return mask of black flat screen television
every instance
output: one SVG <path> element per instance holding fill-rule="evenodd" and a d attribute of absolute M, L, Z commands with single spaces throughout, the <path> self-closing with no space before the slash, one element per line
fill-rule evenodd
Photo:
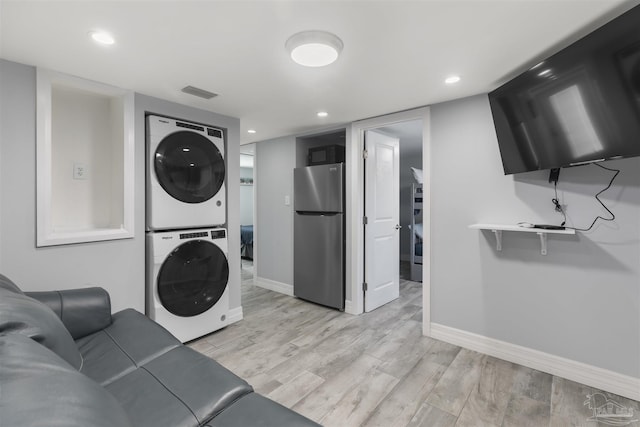
<path fill-rule="evenodd" d="M 537 170 L 552 169 L 616 158 L 640 156 L 640 6 L 637 6 L 528 70 L 489 94 L 489 98 L 505 174 L 511 174 Z"/>

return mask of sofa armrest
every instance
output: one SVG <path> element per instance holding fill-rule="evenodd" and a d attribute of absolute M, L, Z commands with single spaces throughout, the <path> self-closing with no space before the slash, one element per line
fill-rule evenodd
<path fill-rule="evenodd" d="M 108 292 L 102 288 L 96 287 L 58 291 L 26 292 L 27 295 L 43 303 L 51 308 L 60 318 L 67 329 L 75 340 L 101 330 L 108 326 L 112 323 L 110 299 Z"/>

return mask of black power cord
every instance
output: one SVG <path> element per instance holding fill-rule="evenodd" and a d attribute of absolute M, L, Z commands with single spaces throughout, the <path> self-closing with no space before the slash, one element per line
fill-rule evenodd
<path fill-rule="evenodd" d="M 620 170 L 610 168 L 603 166 L 598 163 L 594 163 L 594 165 L 606 170 L 613 172 L 615 172 L 610 181 L 608 185 L 602 190 L 595 195 L 596 200 L 598 201 L 611 216 L 611 218 L 605 218 L 598 215 L 593 221 L 589 227 L 585 229 L 586 228 L 564 227 L 578 231 L 588 231 L 592 229 L 598 219 L 602 219 L 604 221 L 611 221 L 615 220 L 615 216 L 611 210 L 605 205 L 599 197 L 601 194 L 609 189 L 620 172 Z M 554 183 L 555 196 L 552 200 L 555 207 L 555 211 L 562 213 L 564 219 L 561 226 L 564 226 L 566 222 L 566 214 L 563 208 L 560 204 L 558 199 L 557 188 L 557 180 Z"/>
<path fill-rule="evenodd" d="M 555 211 L 563 214 L 564 219 L 560 226 L 564 226 L 566 222 L 566 215 L 560 203 L 559 204 L 557 189 L 557 179 L 554 183 L 555 198 L 552 199 L 552 203 L 553 203 L 555 207 Z"/>

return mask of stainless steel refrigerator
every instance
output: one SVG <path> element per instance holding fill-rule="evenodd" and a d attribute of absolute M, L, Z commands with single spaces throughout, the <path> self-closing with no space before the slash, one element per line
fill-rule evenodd
<path fill-rule="evenodd" d="M 345 252 L 344 183 L 344 164 L 340 163 L 296 168 L 294 171 L 294 296 L 323 305 L 344 310 L 345 268 L 344 256 Z"/>

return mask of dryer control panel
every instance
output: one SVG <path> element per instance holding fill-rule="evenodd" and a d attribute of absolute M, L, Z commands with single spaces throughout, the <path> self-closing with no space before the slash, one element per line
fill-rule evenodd
<path fill-rule="evenodd" d="M 201 237 L 208 237 L 208 232 L 204 231 L 202 232 L 180 233 L 179 237 L 181 239 L 189 239 Z"/>
<path fill-rule="evenodd" d="M 225 230 L 213 230 L 215 231 L 211 231 L 211 238 L 214 239 L 220 239 L 225 238 L 226 235 Z"/>

